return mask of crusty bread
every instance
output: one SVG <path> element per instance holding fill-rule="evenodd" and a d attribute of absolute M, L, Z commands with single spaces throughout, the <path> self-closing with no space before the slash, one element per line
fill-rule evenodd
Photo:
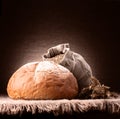
<path fill-rule="evenodd" d="M 21 67 L 13 74 L 9 80 L 7 87 L 7 92 L 9 96 L 10 97 L 14 99 L 32 99 L 30 100 L 39 99 L 71 99 L 76 97 L 78 93 L 78 86 L 76 78 L 73 75 L 68 69 L 62 66 L 50 61 L 42 61 L 40 62 L 34 62 L 26 64 Z"/>

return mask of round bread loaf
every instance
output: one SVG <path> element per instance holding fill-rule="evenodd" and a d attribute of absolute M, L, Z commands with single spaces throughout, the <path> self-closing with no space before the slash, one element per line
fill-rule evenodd
<path fill-rule="evenodd" d="M 32 100 L 37 99 L 70 99 L 75 98 L 78 94 L 78 86 L 77 81 L 73 74 L 66 68 L 60 65 L 50 61 L 43 61 L 39 62 L 34 62 L 26 64 L 21 67 L 13 74 L 9 80 L 7 87 L 7 90 L 8 96 L 14 99 L 28 99 Z"/>

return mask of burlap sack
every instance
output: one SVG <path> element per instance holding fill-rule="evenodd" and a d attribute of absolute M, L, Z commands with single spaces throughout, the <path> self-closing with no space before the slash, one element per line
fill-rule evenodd
<path fill-rule="evenodd" d="M 74 75 L 76 78 L 78 82 L 78 85 L 80 90 L 84 88 L 85 87 L 89 86 L 91 83 L 92 71 L 89 65 L 81 55 L 70 50 L 69 43 L 64 43 L 66 44 L 62 44 L 49 48 L 47 53 L 43 55 L 43 60 L 51 60 L 56 62 L 70 70 Z"/>

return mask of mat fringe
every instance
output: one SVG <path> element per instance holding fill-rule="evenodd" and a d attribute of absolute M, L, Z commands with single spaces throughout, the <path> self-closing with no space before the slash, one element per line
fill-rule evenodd
<path fill-rule="evenodd" d="M 79 100 L 76 99 L 72 100 L 65 100 L 67 99 L 59 100 L 14 100 L 7 97 L 0 97 L 0 114 L 5 115 L 3 114 L 12 115 L 20 115 L 26 112 L 28 112 L 32 114 L 53 113 L 55 116 L 60 115 L 67 114 L 80 113 L 84 113 L 92 110 L 103 111 L 111 113 L 115 113 L 120 114 L 120 99 L 101 99 Z"/>

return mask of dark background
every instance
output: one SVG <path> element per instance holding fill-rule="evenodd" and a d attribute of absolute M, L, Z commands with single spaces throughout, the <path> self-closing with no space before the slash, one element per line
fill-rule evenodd
<path fill-rule="evenodd" d="M 64 43 L 69 42 L 72 50 L 82 55 L 90 65 L 93 71 L 93 73 L 100 81 L 102 83 L 111 87 L 111 89 L 117 92 L 120 92 L 120 87 L 119 89 L 120 81 L 120 4 L 119 0 L 99 0 L 94 1 L 80 0 L 79 1 L 73 0 L 74 1 L 66 0 L 31 0 L 3 0 L 1 5 L 0 28 L 0 95 L 6 94 L 7 83 L 11 75 L 21 66 L 28 62 L 37 61 L 41 60 L 41 55 L 46 52 L 49 47 L 56 45 L 60 43 Z"/>

